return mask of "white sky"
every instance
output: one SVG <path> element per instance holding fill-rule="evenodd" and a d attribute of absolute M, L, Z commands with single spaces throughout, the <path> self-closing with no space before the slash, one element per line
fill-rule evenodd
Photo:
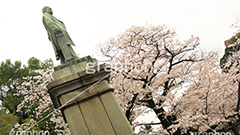
<path fill-rule="evenodd" d="M 200 37 L 201 49 L 209 51 L 219 49 L 222 53 L 225 47 L 223 43 L 226 39 L 230 38 L 236 30 L 230 27 L 235 21 L 240 11 L 240 0 L 80 0 L 27 0 L 2 0 L 0 3 L 0 44 L 0 61 L 5 61 L 7 58 L 13 60 L 11 61 L 20 60 L 25 63 L 29 58 L 33 56 L 42 60 L 49 58 L 55 59 L 54 51 L 50 42 L 47 37 L 47 33 L 42 23 L 42 8 L 45 6 L 50 6 L 53 10 L 53 15 L 57 18 L 65 23 L 69 34 L 76 45 L 74 48 L 75 52 L 81 56 L 90 55 L 94 55 L 94 49 L 97 44 L 105 42 L 109 37 L 113 37 L 129 28 L 133 25 L 144 25 L 148 24 L 155 25 L 161 25 L 166 24 L 176 29 L 180 39 L 187 39 L 192 35 Z M 56 64 L 60 62 L 55 62 Z"/>

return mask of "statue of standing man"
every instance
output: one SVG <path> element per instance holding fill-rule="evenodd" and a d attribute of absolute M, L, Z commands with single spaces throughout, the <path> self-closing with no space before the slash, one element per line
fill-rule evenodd
<path fill-rule="evenodd" d="M 61 64 L 63 64 L 76 58 L 78 57 L 71 46 L 72 45 L 76 46 L 75 45 L 68 34 L 66 30 L 66 28 L 63 22 L 57 19 L 53 16 L 52 15 L 53 13 L 51 8 L 47 6 L 46 6 L 42 9 L 43 13 L 43 23 L 45 28 L 46 28 L 48 35 L 48 37 L 52 44 L 55 52 L 56 58 L 58 61 L 60 58 Z"/>

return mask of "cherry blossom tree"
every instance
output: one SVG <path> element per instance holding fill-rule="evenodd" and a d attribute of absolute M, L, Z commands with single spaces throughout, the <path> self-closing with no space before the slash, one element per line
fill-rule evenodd
<path fill-rule="evenodd" d="M 33 77 L 31 76 L 25 78 L 27 81 L 23 85 L 18 87 L 18 89 L 22 89 L 20 90 L 25 94 L 24 99 L 18 106 L 18 112 L 25 111 L 29 116 L 28 121 L 27 121 L 18 127 L 17 131 L 23 131 L 28 129 L 29 128 L 33 128 L 40 130 L 47 131 L 51 134 L 63 134 L 67 135 L 71 133 L 70 132 L 65 122 L 64 121 L 60 111 L 58 111 L 52 115 L 48 117 L 45 116 L 47 116 L 54 111 L 54 109 L 53 104 L 47 91 L 47 87 L 46 87 L 52 80 L 52 79 L 51 75 L 52 71 L 48 69 L 49 70 L 38 70 L 34 71 L 39 75 Z M 36 125 L 37 126 L 31 127 L 36 124 L 34 123 L 41 121 L 41 122 Z"/>
<path fill-rule="evenodd" d="M 177 116 L 173 113 L 175 109 L 171 109 L 171 102 L 175 102 L 175 96 L 178 91 L 183 88 L 184 84 L 189 83 L 190 74 L 192 71 L 192 66 L 202 60 L 201 56 L 198 55 L 197 47 L 199 44 L 198 38 L 192 36 L 190 39 L 180 42 L 176 37 L 176 32 L 168 26 L 153 26 L 150 25 L 141 27 L 139 26 L 134 26 L 116 37 L 109 39 L 106 43 L 98 45 L 103 55 L 108 58 L 113 69 L 112 75 L 110 81 L 115 89 L 115 93 L 123 109 L 128 120 L 134 127 L 139 124 L 136 120 L 136 118 L 140 115 L 148 114 L 150 111 L 154 112 L 162 127 L 170 133 L 171 133 L 169 127 L 177 120 Z M 181 132 L 177 130 L 175 134 L 179 134 Z M 144 125 L 141 122 L 140 125 Z"/>
<path fill-rule="evenodd" d="M 228 60 L 227 67 L 230 67 L 230 63 L 232 68 L 229 69 L 227 73 L 222 71 L 219 64 L 219 60 L 218 53 L 212 51 L 204 60 L 200 62 L 196 65 L 192 66 L 192 72 L 189 74 L 191 79 L 189 80 L 191 84 L 177 103 L 179 104 L 176 108 L 175 114 L 179 115 L 176 124 L 170 127 L 174 131 L 180 128 L 183 134 L 190 133 L 190 131 L 195 132 L 214 132 L 212 133 L 221 132 L 229 132 L 233 133 L 237 135 L 240 129 L 239 124 L 240 126 L 240 115 L 239 111 L 240 97 L 239 67 L 240 68 L 236 61 L 240 61 L 240 52 L 236 53 Z M 232 64 L 232 61 L 235 61 L 235 64 Z"/>

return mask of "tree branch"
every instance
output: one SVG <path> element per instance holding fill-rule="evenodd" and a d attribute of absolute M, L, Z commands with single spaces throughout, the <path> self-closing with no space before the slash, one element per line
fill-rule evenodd
<path fill-rule="evenodd" d="M 189 59 L 185 59 L 181 60 L 177 62 L 172 64 L 172 66 L 174 66 L 183 62 L 198 62 L 204 60 L 204 59 L 197 60 Z"/>
<path fill-rule="evenodd" d="M 145 123 L 137 124 L 136 126 L 149 125 L 158 125 L 162 123 L 160 122 L 156 122 L 158 123 Z"/>
<path fill-rule="evenodd" d="M 130 119 L 132 110 L 134 106 L 134 102 L 136 101 L 138 94 L 137 92 L 135 95 L 134 93 L 132 100 L 128 102 L 128 105 L 130 105 L 127 109 L 125 114 L 129 122 L 131 123 Z"/>

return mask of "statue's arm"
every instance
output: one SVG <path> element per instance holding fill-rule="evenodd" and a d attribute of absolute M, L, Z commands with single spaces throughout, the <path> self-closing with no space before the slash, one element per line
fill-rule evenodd
<path fill-rule="evenodd" d="M 48 38 L 51 42 L 51 37 L 48 31 Z"/>

